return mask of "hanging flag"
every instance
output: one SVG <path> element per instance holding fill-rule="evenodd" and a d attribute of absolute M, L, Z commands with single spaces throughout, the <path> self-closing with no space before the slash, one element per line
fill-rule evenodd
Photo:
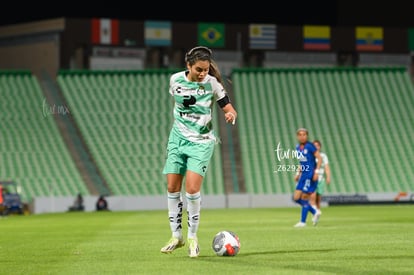
<path fill-rule="evenodd" d="M 145 21 L 144 25 L 144 29 L 145 43 L 148 46 L 170 46 L 172 38 L 171 23 L 170 21 Z"/>
<path fill-rule="evenodd" d="M 276 49 L 276 25 L 274 24 L 250 24 L 249 27 L 249 43 L 250 49 Z"/>
<path fill-rule="evenodd" d="M 408 48 L 410 51 L 414 51 L 414 28 L 409 28 L 408 31 Z"/>
<path fill-rule="evenodd" d="M 330 39 L 331 31 L 329 26 L 315 26 L 305 25 L 303 28 L 303 35 L 304 49 L 307 50 L 330 50 L 331 45 L 330 44 Z"/>
<path fill-rule="evenodd" d="M 225 45 L 225 28 L 224 24 L 218 23 L 199 23 L 198 26 L 198 44 L 203 46 L 214 47 L 224 47 Z"/>
<path fill-rule="evenodd" d="M 356 27 L 355 31 L 356 39 L 356 50 L 361 51 L 382 51 L 383 49 L 383 28 L 381 27 Z"/>
<path fill-rule="evenodd" d="M 91 21 L 91 35 L 92 33 L 91 39 L 93 44 L 119 45 L 119 20 L 113 19 L 103 18 L 99 19 L 94 17 Z"/>

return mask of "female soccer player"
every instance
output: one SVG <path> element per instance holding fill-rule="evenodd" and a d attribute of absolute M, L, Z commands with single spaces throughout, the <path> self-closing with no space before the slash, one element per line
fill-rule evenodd
<path fill-rule="evenodd" d="M 313 143 L 317 149 L 320 153 L 322 159 L 322 163 L 318 171 L 318 176 L 319 174 L 318 180 L 318 184 L 315 192 L 311 194 L 310 200 L 311 202 L 312 207 L 316 208 L 319 212 L 320 216 L 322 214 L 321 209 L 321 200 L 325 190 L 325 184 L 329 185 L 331 181 L 331 172 L 329 164 L 328 156 L 323 152 L 321 150 L 321 141 L 317 140 L 314 140 Z"/>
<path fill-rule="evenodd" d="M 173 113 L 174 117 L 174 123 L 170 132 L 167 147 L 167 157 L 163 171 L 167 178 L 167 197 L 169 221 L 172 237 L 165 246 L 161 248 L 161 253 L 170 253 L 176 249 L 185 245 L 182 231 L 183 205 L 181 194 L 182 183 L 185 176 L 185 197 L 187 205 L 188 227 L 187 239 L 189 246 L 188 252 L 190 257 L 197 257 L 199 253 L 197 234 L 200 220 L 201 196 L 201 186 L 214 150 L 217 139 L 212 128 L 212 109 L 215 101 L 224 113 L 225 122 L 234 124 L 238 114 L 232 105 L 223 85 L 221 75 L 216 63 L 212 60 L 212 52 L 208 47 L 198 46 L 187 52 L 185 56 L 186 70 L 173 74 L 170 78 L 170 86 L 169 91 L 175 102 Z"/>
<path fill-rule="evenodd" d="M 320 154 L 315 145 L 308 140 L 308 130 L 304 128 L 300 128 L 296 131 L 298 143 L 296 147 L 297 156 L 301 167 L 295 177 L 295 181 L 297 182 L 293 198 L 295 202 L 301 205 L 301 219 L 294 227 L 305 227 L 308 213 L 309 211 L 314 215 L 312 220 L 315 226 L 318 221 L 320 215 L 317 210 L 310 206 L 309 201 L 310 194 L 315 191 L 318 183 L 318 171 L 320 168 L 322 161 Z"/>

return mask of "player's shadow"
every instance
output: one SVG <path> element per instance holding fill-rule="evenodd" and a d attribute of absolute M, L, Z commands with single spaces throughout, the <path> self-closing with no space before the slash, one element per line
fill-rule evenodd
<path fill-rule="evenodd" d="M 328 253 L 333 251 L 337 251 L 340 249 L 310 249 L 306 250 L 280 250 L 264 251 L 258 252 L 260 251 L 254 252 L 241 252 L 235 256 L 236 258 L 245 257 L 260 255 L 272 255 L 283 254 L 304 253 L 315 252 Z M 215 255 L 211 255 L 213 256 L 207 255 L 203 255 L 198 257 L 201 258 L 205 260 L 209 260 L 218 257 Z M 232 256 L 226 256 L 226 258 L 232 258 Z"/>
<path fill-rule="evenodd" d="M 240 253 L 236 256 L 239 257 L 245 257 L 259 255 L 266 255 L 287 254 L 300 253 L 319 252 L 329 252 L 336 251 L 339 249 L 310 249 L 306 250 L 275 250 L 275 251 L 247 252 Z"/>

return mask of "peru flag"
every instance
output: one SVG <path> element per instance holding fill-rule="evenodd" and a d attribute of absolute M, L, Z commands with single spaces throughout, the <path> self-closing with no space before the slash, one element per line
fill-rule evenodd
<path fill-rule="evenodd" d="M 119 20 L 104 18 L 101 19 L 95 18 L 91 20 L 91 39 L 93 44 L 98 44 L 115 45 L 119 44 Z"/>

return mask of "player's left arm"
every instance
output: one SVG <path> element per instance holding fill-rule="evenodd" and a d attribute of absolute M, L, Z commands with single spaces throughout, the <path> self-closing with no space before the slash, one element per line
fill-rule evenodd
<path fill-rule="evenodd" d="M 324 168 L 325 169 L 326 183 L 329 184 L 330 184 L 331 180 L 331 172 L 329 164 L 327 163 Z"/>
<path fill-rule="evenodd" d="M 317 160 L 317 165 L 314 172 L 313 179 L 315 181 L 317 180 L 319 176 L 318 172 L 321 166 L 322 162 L 322 158 L 320 153 L 319 150 L 316 150 L 314 153 L 314 155 Z"/>
<path fill-rule="evenodd" d="M 234 126 L 237 117 L 237 113 L 235 109 L 231 103 L 229 103 L 222 107 L 223 113 L 224 111 L 225 121 L 228 123 L 232 123 Z"/>
<path fill-rule="evenodd" d="M 220 107 L 223 111 L 224 112 L 225 120 L 227 123 L 231 123 L 234 125 L 236 121 L 237 116 L 237 112 L 233 106 L 227 93 L 222 84 L 216 81 L 212 81 L 213 89 L 218 99 L 217 102 Z"/>

